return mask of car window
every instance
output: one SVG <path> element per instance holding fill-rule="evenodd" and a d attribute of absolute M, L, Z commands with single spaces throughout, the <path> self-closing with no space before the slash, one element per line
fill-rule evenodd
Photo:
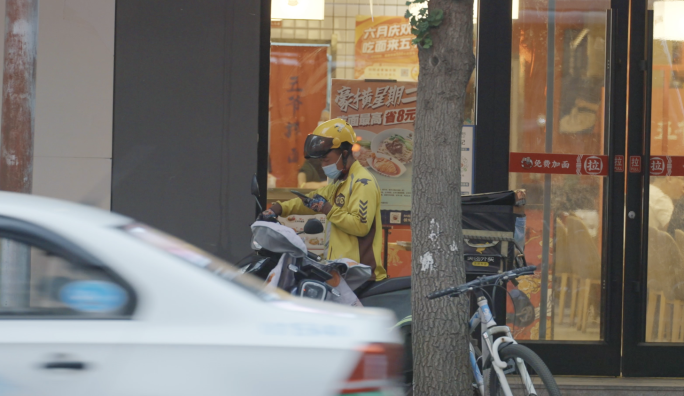
<path fill-rule="evenodd" d="M 203 269 L 223 279 L 233 283 L 265 300 L 279 299 L 287 294 L 276 288 L 266 288 L 263 281 L 249 274 L 243 274 L 234 266 L 188 243 L 141 223 L 133 223 L 120 228 L 126 233 L 156 248 L 164 251 L 188 263 Z"/>
<path fill-rule="evenodd" d="M 127 318 L 132 312 L 133 296 L 129 289 L 114 275 L 103 267 L 76 262 L 65 258 L 61 255 L 24 242 L 2 237 L 0 241 L 0 317 L 32 316 L 66 318 Z"/>

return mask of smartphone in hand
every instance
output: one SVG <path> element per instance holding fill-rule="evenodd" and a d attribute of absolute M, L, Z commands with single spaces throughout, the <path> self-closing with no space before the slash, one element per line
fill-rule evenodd
<path fill-rule="evenodd" d="M 305 204 L 309 204 L 308 203 L 311 199 L 311 198 L 300 192 L 295 190 L 291 190 L 289 191 L 302 199 Z"/>

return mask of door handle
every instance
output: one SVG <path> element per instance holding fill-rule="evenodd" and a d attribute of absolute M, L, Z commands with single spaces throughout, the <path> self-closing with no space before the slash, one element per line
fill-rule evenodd
<path fill-rule="evenodd" d="M 79 370 L 83 370 L 86 368 L 86 364 L 82 362 L 76 362 L 65 361 L 61 362 L 49 362 L 44 364 L 43 368 L 48 370 L 57 369 Z"/>

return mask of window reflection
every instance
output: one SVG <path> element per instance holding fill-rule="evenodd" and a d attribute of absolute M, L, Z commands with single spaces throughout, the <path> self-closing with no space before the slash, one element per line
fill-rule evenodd
<path fill-rule="evenodd" d="M 291 188 L 306 193 L 326 185 L 328 181 L 318 162 L 305 160 L 301 151 L 306 137 L 319 123 L 330 119 L 331 104 L 331 79 L 395 79 L 399 81 L 417 81 L 419 73 L 417 49 L 412 43 L 409 20 L 404 17 L 407 10 L 406 0 L 384 0 L 372 6 L 367 2 L 361 4 L 356 0 L 328 0 L 325 5 L 323 20 L 288 19 L 271 21 L 271 53 L 269 137 L 268 187 L 267 204 L 292 198 Z M 390 276 L 405 276 L 411 273 L 410 225 L 383 224 L 387 250 L 383 255 L 383 260 Z M 475 121 L 475 71 L 467 88 L 464 124 L 473 125 Z M 297 228 L 306 221 L 306 216 L 290 216 L 294 219 L 282 219 L 283 223 Z M 477 19 L 474 15 L 473 52 L 476 53 L 477 33 Z M 317 242 L 325 237 L 320 235 L 311 237 Z M 317 246 L 306 243 L 311 250 Z"/>
<path fill-rule="evenodd" d="M 682 19 L 684 12 L 684 1 L 656 1 L 649 4 L 654 13 L 653 66 L 651 116 L 651 163 L 649 168 L 651 175 L 661 175 L 667 172 L 669 176 L 651 176 L 649 190 L 648 250 L 646 330 L 644 339 L 648 342 L 684 342 L 684 197 L 684 175 L 677 174 L 678 166 L 672 166 L 672 162 L 684 154 L 684 27 Z"/>
<path fill-rule="evenodd" d="M 518 18 L 513 20 L 510 152 L 599 155 L 605 154 L 603 119 L 606 11 L 610 6 L 610 1 L 580 2 L 576 0 L 521 0 L 517 12 Z M 540 268 L 537 274 L 529 279 L 530 286 L 524 291 L 536 307 L 536 319 L 530 326 L 515 329 L 517 339 L 562 340 L 601 340 L 602 336 L 601 320 L 603 309 L 601 283 L 603 226 L 602 221 L 605 178 L 596 176 L 522 173 L 510 173 L 509 184 L 511 189 L 527 189 L 527 223 L 525 252 L 528 263 L 536 265 Z M 548 265 L 548 279 L 541 279 L 541 263 Z"/>

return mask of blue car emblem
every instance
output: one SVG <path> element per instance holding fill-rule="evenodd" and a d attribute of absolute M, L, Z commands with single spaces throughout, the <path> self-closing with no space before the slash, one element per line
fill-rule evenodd
<path fill-rule="evenodd" d="M 64 286 L 59 292 L 60 300 L 62 303 L 75 310 L 83 312 L 100 313 L 115 311 L 125 305 L 128 300 L 127 292 L 118 285 L 110 282 L 100 281 L 74 281 Z"/>

